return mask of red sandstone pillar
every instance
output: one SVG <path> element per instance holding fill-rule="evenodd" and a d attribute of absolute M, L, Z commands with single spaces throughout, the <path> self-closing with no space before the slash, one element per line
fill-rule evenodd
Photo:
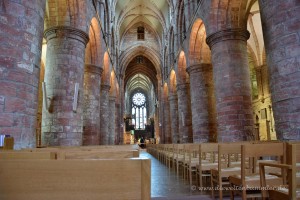
<path fill-rule="evenodd" d="M 300 17 L 300 4 L 298 0 L 292 0 L 288 1 L 284 0 L 278 0 L 276 1 L 259 1 L 260 5 L 262 25 L 267 56 L 267 65 L 269 69 L 270 77 L 270 83 L 276 131 L 277 135 L 277 139 L 284 140 L 300 140 L 300 35 L 299 37 L 300 27 L 299 23 Z"/>
<path fill-rule="evenodd" d="M 170 116 L 170 105 L 168 99 L 166 99 L 168 98 L 164 99 L 163 106 L 163 121 L 164 119 L 163 124 L 163 130 L 164 138 L 163 136 L 164 140 L 161 142 L 166 143 L 172 143 L 171 125 Z"/>
<path fill-rule="evenodd" d="M 109 109 L 108 107 L 109 115 L 109 128 L 108 126 L 109 134 L 109 144 L 113 145 L 114 143 L 115 145 L 115 125 L 116 119 L 115 115 L 116 109 L 116 97 L 114 96 L 109 96 Z"/>
<path fill-rule="evenodd" d="M 83 145 L 99 145 L 100 143 L 100 95 L 101 75 L 103 70 L 101 67 L 91 64 L 85 64 L 84 83 L 84 97 L 83 116 L 84 114 L 83 123 Z"/>
<path fill-rule="evenodd" d="M 119 144 L 120 142 L 120 129 L 121 123 L 120 118 L 121 120 L 120 113 L 120 102 L 119 104 L 116 100 L 117 103 L 115 105 L 115 118 L 116 116 L 115 123 L 115 139 L 114 144 Z"/>
<path fill-rule="evenodd" d="M 209 133 L 212 132 L 212 125 L 215 119 L 211 117 L 214 113 L 213 109 L 209 105 L 209 101 L 214 100 L 210 94 L 209 90 L 212 83 L 212 68 L 211 64 L 197 64 L 187 68 L 187 72 L 189 73 L 190 79 L 190 86 L 192 114 L 193 138 L 193 143 L 199 143 L 212 141 L 212 135 Z"/>
<path fill-rule="evenodd" d="M 178 130 L 178 102 L 177 95 L 169 95 L 170 111 L 171 132 L 172 138 L 172 143 L 179 143 L 180 141 Z"/>
<path fill-rule="evenodd" d="M 247 42 L 246 42 L 249 37 L 249 31 L 238 29 L 229 29 L 221 31 L 212 34 L 207 37 L 207 42 L 211 49 L 212 55 L 213 70 L 215 87 L 218 130 L 218 142 L 229 142 L 249 140 L 253 138 L 253 115 L 251 99 L 251 91 L 250 74 L 248 65 Z"/>
<path fill-rule="evenodd" d="M 179 127 L 179 131 L 180 143 L 192 143 L 193 141 L 192 123 L 191 110 L 190 93 L 189 88 L 189 84 L 183 83 L 185 84 L 177 84 L 178 105 L 178 114 L 179 122 L 178 120 Z"/>
<path fill-rule="evenodd" d="M 30 1 L 1 1 L 0 6 L 0 94 L 0 134 L 8 134 L 14 137 L 15 144 L 14 149 L 33 147 L 36 145 L 36 118 L 38 103 L 38 94 L 39 76 L 41 60 L 41 49 L 43 34 L 43 29 L 45 5 L 46 0 L 34 0 Z"/>
<path fill-rule="evenodd" d="M 109 143 L 109 104 L 109 94 L 110 86 L 108 85 L 103 85 L 102 83 L 101 88 L 101 93 L 100 110 L 101 110 L 100 115 L 100 144 L 103 145 L 108 145 Z"/>
<path fill-rule="evenodd" d="M 119 78 L 120 92 L 119 91 L 120 95 L 120 99 L 119 100 L 120 104 L 120 108 L 119 112 L 120 120 L 119 127 L 120 125 L 119 132 L 119 143 L 117 144 L 124 144 L 124 130 L 125 126 L 124 121 L 124 109 L 125 105 L 124 107 L 125 102 L 124 97 L 124 78 L 122 74 L 119 74 Z"/>
<path fill-rule="evenodd" d="M 82 145 L 83 133 L 83 80 L 84 70 L 85 48 L 88 41 L 88 35 L 84 32 L 78 29 L 72 27 L 62 26 L 58 26 L 47 29 L 44 33 L 44 35 L 47 40 L 47 55 L 45 73 L 45 79 L 49 108 L 43 110 L 42 119 L 42 130 L 43 144 L 53 146 L 78 146 Z M 73 103 L 76 83 L 79 83 L 79 92 L 77 106 L 75 110 L 73 110 Z"/>

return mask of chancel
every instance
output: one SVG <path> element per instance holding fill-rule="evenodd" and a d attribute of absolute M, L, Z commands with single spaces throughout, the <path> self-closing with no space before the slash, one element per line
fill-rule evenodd
<path fill-rule="evenodd" d="M 300 151 L 300 32 L 300 0 L 94 0 L 0 0 L 0 200 L 51 199 L 63 200 L 70 199 L 220 199 L 241 198 L 298 199 Z"/>

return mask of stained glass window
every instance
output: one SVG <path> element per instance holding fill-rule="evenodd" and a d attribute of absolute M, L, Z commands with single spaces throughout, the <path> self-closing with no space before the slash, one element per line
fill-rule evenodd
<path fill-rule="evenodd" d="M 146 98 L 144 94 L 140 93 L 137 93 L 133 95 L 132 100 L 132 120 L 133 124 L 135 127 L 135 129 L 145 129 L 145 126 L 147 122 L 147 115 L 146 102 Z"/>

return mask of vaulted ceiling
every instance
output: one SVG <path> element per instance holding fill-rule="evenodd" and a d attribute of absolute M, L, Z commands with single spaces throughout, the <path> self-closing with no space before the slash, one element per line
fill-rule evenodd
<path fill-rule="evenodd" d="M 121 38 L 125 31 L 129 29 L 132 25 L 138 22 L 143 22 L 147 24 L 152 27 L 152 29 L 156 31 L 161 38 L 164 29 L 168 21 L 169 15 L 169 5 L 167 0 L 118 0 L 116 4 L 116 13 L 115 17 L 120 38 Z"/>
<path fill-rule="evenodd" d="M 162 41 L 164 33 L 169 22 L 169 4 L 168 0 L 115 0 L 115 20 L 119 43 L 120 57 L 120 63 L 123 63 L 121 72 L 125 72 L 124 82 L 128 95 L 139 88 L 145 92 L 151 92 L 150 90 L 157 90 L 158 80 L 156 76 L 160 74 L 161 62 L 161 58 L 160 58 L 162 46 Z M 142 26 L 145 28 L 145 40 L 137 40 L 137 27 Z M 137 64 L 136 59 L 138 57 L 142 57 L 146 61 Z"/>

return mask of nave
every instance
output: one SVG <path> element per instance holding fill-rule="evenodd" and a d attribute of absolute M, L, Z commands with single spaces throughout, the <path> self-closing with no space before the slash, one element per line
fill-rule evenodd
<path fill-rule="evenodd" d="M 145 157 L 151 159 L 151 199 L 154 200 L 210 200 L 212 199 L 209 192 L 202 192 L 196 189 L 197 190 L 190 189 L 188 181 L 183 179 L 182 175 L 177 176 L 175 170 L 170 169 L 153 156 L 145 151 L 141 149 L 140 157 Z M 230 199 L 229 193 L 222 199 L 226 200 Z M 235 197 L 235 199 L 240 200 L 240 197 Z"/>

